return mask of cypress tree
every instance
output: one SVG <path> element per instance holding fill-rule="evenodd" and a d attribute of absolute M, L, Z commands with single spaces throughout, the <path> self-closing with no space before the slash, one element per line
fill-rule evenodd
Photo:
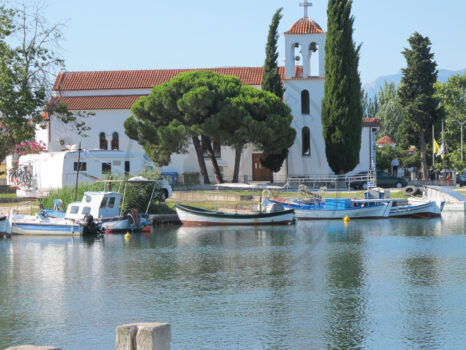
<path fill-rule="evenodd" d="M 416 32 L 408 39 L 411 49 L 406 49 L 401 53 L 405 56 L 407 63 L 407 67 L 402 70 L 403 75 L 398 92 L 399 102 L 405 109 L 405 117 L 401 126 L 402 142 L 406 147 L 409 143 L 418 145 L 421 159 L 421 169 L 424 179 L 428 178 L 426 158 L 426 136 L 430 136 L 431 127 L 441 116 L 442 111 L 438 107 L 438 101 L 434 95 L 435 93 L 434 84 L 437 80 L 438 73 L 436 69 L 436 64 L 434 60 L 434 54 L 430 52 L 430 47 L 431 43 L 428 37 L 424 37 Z"/>
<path fill-rule="evenodd" d="M 325 66 L 326 72 L 325 76 L 324 95 L 322 102 L 322 115 L 323 135 L 325 142 L 327 160 L 331 169 L 337 174 L 345 173 L 353 169 L 359 162 L 359 155 L 361 143 L 362 122 L 363 112 L 361 102 L 361 84 L 358 69 L 360 45 L 357 48 L 352 38 L 354 17 L 350 15 L 352 0 L 329 0 L 327 12 L 328 18 L 328 29 L 325 47 L 326 51 Z"/>
<path fill-rule="evenodd" d="M 268 37 L 266 47 L 266 56 L 264 65 L 264 69 L 263 78 L 261 84 L 262 89 L 273 93 L 280 98 L 283 98 L 284 89 L 282 85 L 281 79 L 278 68 L 277 63 L 278 55 L 277 48 L 278 34 L 277 29 L 282 16 L 281 12 L 283 8 L 279 8 L 275 13 L 270 24 Z"/>

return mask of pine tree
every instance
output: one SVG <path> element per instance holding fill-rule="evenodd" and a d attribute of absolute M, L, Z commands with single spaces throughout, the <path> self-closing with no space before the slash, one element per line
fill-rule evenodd
<path fill-rule="evenodd" d="M 283 8 L 279 8 L 275 13 L 272 20 L 269 30 L 268 38 L 266 46 L 266 57 L 264 65 L 264 71 L 261 86 L 263 90 L 268 91 L 273 93 L 277 96 L 281 98 L 283 97 L 284 89 L 282 85 L 281 79 L 278 68 L 277 63 L 278 56 L 277 47 L 278 36 L 277 29 L 282 16 L 281 12 Z"/>
<path fill-rule="evenodd" d="M 438 102 L 434 95 L 435 94 L 434 83 L 436 82 L 438 73 L 436 69 L 436 64 L 434 60 L 434 55 L 430 50 L 431 43 L 428 37 L 424 37 L 416 32 L 408 39 L 411 49 L 406 49 L 401 53 L 405 56 L 407 63 L 407 67 L 402 70 L 403 75 L 398 92 L 399 102 L 405 109 L 405 115 L 402 126 L 402 140 L 405 146 L 409 143 L 418 145 L 421 159 L 421 169 L 424 179 L 428 178 L 427 162 L 426 157 L 426 136 L 430 136 L 431 127 L 440 117 L 441 112 L 438 108 Z"/>
<path fill-rule="evenodd" d="M 329 0 L 327 12 L 328 18 L 328 29 L 325 48 L 326 52 L 325 66 L 326 72 L 324 90 L 324 97 L 322 103 L 322 115 L 323 135 L 326 147 L 326 154 L 329 165 L 334 172 L 338 174 L 345 173 L 353 169 L 359 162 L 359 155 L 361 143 L 362 121 L 363 112 L 361 102 L 361 84 L 358 69 L 360 45 L 357 48 L 352 38 L 354 17 L 350 15 L 352 0 Z"/>

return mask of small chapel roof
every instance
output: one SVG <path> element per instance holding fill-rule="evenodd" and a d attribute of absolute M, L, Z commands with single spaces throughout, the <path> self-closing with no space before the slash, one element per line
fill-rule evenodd
<path fill-rule="evenodd" d="M 325 33 L 325 32 L 316 22 L 311 19 L 307 17 L 304 17 L 299 20 L 292 25 L 291 28 L 284 34 L 308 34 Z"/>
<path fill-rule="evenodd" d="M 170 69 L 148 70 L 105 71 L 60 72 L 58 75 L 53 87 L 54 91 L 100 90 L 119 89 L 151 89 L 155 86 L 168 81 L 179 74 L 184 72 L 191 71 L 209 70 L 220 74 L 237 76 L 243 84 L 252 85 L 261 85 L 263 73 L 263 67 L 234 67 L 230 68 L 211 68 L 189 69 Z M 278 70 L 283 80 L 285 77 L 285 72 L 284 67 L 280 66 Z"/>
<path fill-rule="evenodd" d="M 396 142 L 389 136 L 384 136 L 380 138 L 376 141 L 377 146 L 378 145 L 385 145 L 387 144 L 396 145 Z"/>

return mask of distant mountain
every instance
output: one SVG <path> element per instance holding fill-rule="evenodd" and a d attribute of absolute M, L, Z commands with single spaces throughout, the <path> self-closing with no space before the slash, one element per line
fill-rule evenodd
<path fill-rule="evenodd" d="M 379 91 L 380 88 L 384 86 L 385 81 L 390 82 L 394 82 L 395 86 L 399 86 L 402 76 L 401 70 L 399 73 L 385 76 L 377 78 L 375 81 L 363 85 L 363 89 L 367 92 L 369 98 L 373 98 Z M 446 82 L 450 76 L 455 75 L 459 73 L 461 75 L 466 73 L 466 68 L 464 69 L 455 71 L 443 69 L 439 69 L 438 80 L 442 82 Z"/>

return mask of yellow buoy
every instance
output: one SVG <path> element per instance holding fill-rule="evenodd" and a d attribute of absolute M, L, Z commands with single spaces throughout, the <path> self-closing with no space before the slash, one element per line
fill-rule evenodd
<path fill-rule="evenodd" d="M 344 222 L 347 223 L 351 220 L 350 219 L 348 216 L 345 216 L 343 219 Z"/>
<path fill-rule="evenodd" d="M 125 237 L 125 240 L 129 240 L 131 237 L 131 236 L 130 232 L 127 232 L 124 237 Z"/>

